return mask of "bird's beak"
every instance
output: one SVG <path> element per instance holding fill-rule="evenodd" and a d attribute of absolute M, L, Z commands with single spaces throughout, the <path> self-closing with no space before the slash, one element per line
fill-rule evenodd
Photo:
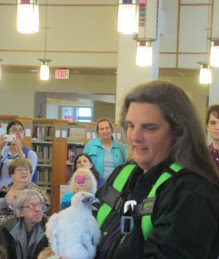
<path fill-rule="evenodd" d="M 94 197 L 90 205 L 91 210 L 96 210 L 94 211 L 98 210 L 99 200 L 98 198 Z"/>

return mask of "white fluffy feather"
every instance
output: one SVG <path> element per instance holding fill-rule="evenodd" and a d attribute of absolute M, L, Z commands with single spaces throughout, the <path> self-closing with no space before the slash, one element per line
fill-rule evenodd
<path fill-rule="evenodd" d="M 46 225 L 46 234 L 49 240 L 51 246 L 56 255 L 66 257 L 69 259 L 90 259 L 95 257 L 96 251 L 96 246 L 100 236 L 100 232 L 96 220 L 92 215 L 91 211 L 89 207 L 89 201 L 95 198 L 92 194 L 85 192 L 80 192 L 75 194 L 72 198 L 70 207 L 63 210 L 58 213 L 53 214 Z"/>

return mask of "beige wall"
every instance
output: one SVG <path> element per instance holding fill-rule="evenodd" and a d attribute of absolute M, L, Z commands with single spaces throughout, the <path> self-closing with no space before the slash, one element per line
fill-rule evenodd
<path fill-rule="evenodd" d="M 200 85 L 199 82 L 199 71 L 186 71 L 184 70 L 177 72 L 180 73 L 179 76 L 170 75 L 167 71 L 162 70 L 160 73 L 159 79 L 163 80 L 167 80 L 178 85 L 184 89 L 190 96 L 198 112 L 200 117 L 204 127 L 205 125 L 205 116 L 207 105 L 207 101 L 209 90 L 209 89 L 208 85 Z"/>
<path fill-rule="evenodd" d="M 23 74 L 25 73 L 4 73 L 4 77 L 0 81 L 0 115 L 13 115 L 34 116 L 34 98 L 35 92 L 47 92 L 68 93 L 93 94 L 97 93 L 101 94 L 115 94 L 116 82 L 116 76 L 112 76 L 88 75 L 76 75 L 71 76 L 69 80 L 55 80 L 53 76 L 49 81 L 40 81 L 36 73 L 29 74 L 31 73 Z"/>
<path fill-rule="evenodd" d="M 102 117 L 106 117 L 110 119 L 113 123 L 115 120 L 115 104 L 100 102 L 95 101 L 94 103 L 93 114 L 93 121 L 97 121 L 98 119 Z"/>

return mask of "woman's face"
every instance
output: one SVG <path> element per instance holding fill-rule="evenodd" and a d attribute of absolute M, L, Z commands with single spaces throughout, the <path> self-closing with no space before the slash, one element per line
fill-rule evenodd
<path fill-rule="evenodd" d="M 80 191 L 83 191 L 90 192 L 92 187 L 92 183 L 89 173 L 88 173 L 84 171 L 81 171 L 76 174 L 75 181 L 73 185 L 73 192 L 76 193 Z"/>
<path fill-rule="evenodd" d="M 14 135 L 16 136 L 16 140 L 14 140 L 20 143 L 18 144 L 22 144 L 24 136 L 24 131 L 21 125 L 19 124 L 15 124 L 9 129 L 9 133 L 10 135 Z M 10 143 L 13 144 L 13 143 L 14 142 Z"/>
<path fill-rule="evenodd" d="M 11 175 L 11 177 L 14 183 L 16 184 L 21 183 L 25 183 L 23 184 L 27 183 L 28 185 L 30 181 L 31 183 L 31 176 L 30 169 L 27 167 L 20 166 L 16 168 L 15 167 L 14 174 Z"/>
<path fill-rule="evenodd" d="M 152 167 L 163 161 L 168 157 L 170 149 L 175 139 L 174 133 L 172 132 L 169 124 L 163 117 L 161 113 L 160 108 L 156 105 L 148 103 L 136 103 L 134 102 L 130 104 L 126 118 L 127 130 L 127 136 L 128 142 L 132 150 L 134 160 L 135 160 L 140 167 L 146 171 Z"/>
<path fill-rule="evenodd" d="M 98 125 L 98 134 L 100 137 L 101 141 L 106 141 L 111 140 L 112 136 L 112 130 L 108 121 L 101 121 L 103 122 L 99 122 Z"/>
<path fill-rule="evenodd" d="M 76 165 L 76 169 L 83 168 L 91 169 L 93 166 L 93 165 L 86 156 L 83 155 L 81 156 L 77 159 Z"/>

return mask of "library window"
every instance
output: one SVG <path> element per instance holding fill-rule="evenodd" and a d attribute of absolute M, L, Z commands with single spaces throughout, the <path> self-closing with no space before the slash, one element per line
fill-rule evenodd
<path fill-rule="evenodd" d="M 93 117 L 93 107 L 65 107 L 63 106 L 61 110 L 62 112 L 62 119 L 65 119 L 69 121 L 89 122 L 91 122 Z"/>

